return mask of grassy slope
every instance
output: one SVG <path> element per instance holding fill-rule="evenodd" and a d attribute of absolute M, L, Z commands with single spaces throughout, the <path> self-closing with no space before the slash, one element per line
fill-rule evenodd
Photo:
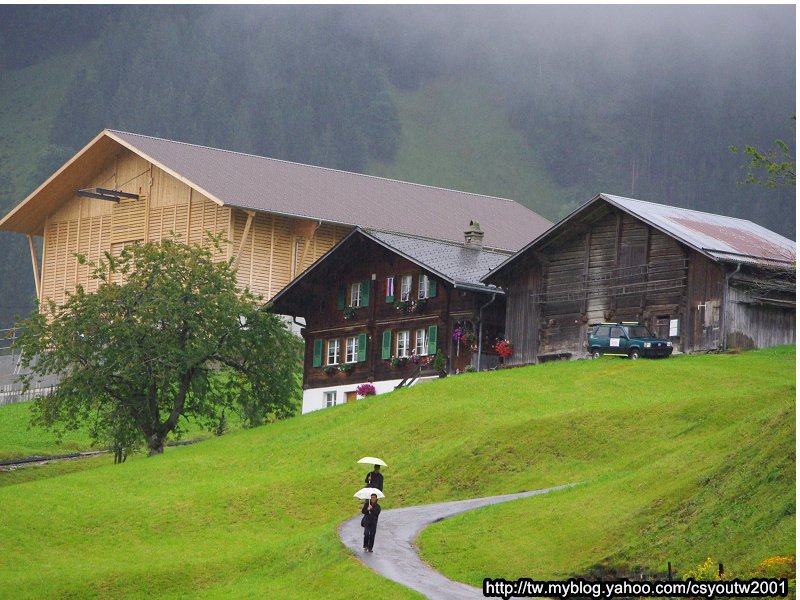
<path fill-rule="evenodd" d="M 58 441 L 55 435 L 48 430 L 30 425 L 30 403 L 18 403 L 0 406 L 0 460 L 6 460 L 34 456 L 49 456 L 79 452 L 98 450 L 98 446 L 93 445 L 88 429 L 66 432 L 62 440 Z M 212 434 L 195 424 L 183 422 L 184 431 L 180 439 L 196 439 L 210 437 Z M 236 414 L 228 414 L 228 429 L 237 430 L 241 428 L 241 422 Z M 0 480 L 0 487 L 4 483 Z"/>
<path fill-rule="evenodd" d="M 729 574 L 751 574 L 760 561 L 771 556 L 795 552 L 795 414 L 793 372 L 779 373 L 795 356 L 772 350 L 761 354 L 758 362 L 737 373 L 729 369 L 742 358 L 730 356 L 694 359 L 682 382 L 668 377 L 668 387 L 662 387 L 665 373 L 654 372 L 633 396 L 639 406 L 624 408 L 616 403 L 567 418 L 561 429 L 543 423 L 509 435 L 524 437 L 533 447 L 558 447 L 566 431 L 586 431 L 575 437 L 575 453 L 583 446 L 597 461 L 596 475 L 571 492 L 477 511 L 446 521 L 426 530 L 418 541 L 426 559 L 450 577 L 479 586 L 488 572 L 494 577 L 551 579 L 613 571 L 630 573 L 645 565 L 650 572 L 666 573 L 668 560 L 679 573 L 694 568 L 708 556 L 724 563 Z M 672 360 L 669 367 L 683 367 L 688 359 Z M 614 464 L 614 469 L 604 473 L 603 464 Z M 758 376 L 750 371 L 755 368 L 768 370 Z M 627 385 L 619 395 L 631 394 Z"/>
<path fill-rule="evenodd" d="M 512 129 L 493 97 L 492 90 L 483 83 L 472 80 L 435 79 L 413 92 L 394 91 L 402 127 L 399 150 L 392 164 L 372 162 L 367 169 L 371 174 L 390 178 L 514 199 L 552 220 L 556 220 L 570 211 L 569 203 L 584 202 L 586 198 L 574 198 L 553 184 L 540 162 L 536 151 L 530 148 L 522 135 Z"/>
<path fill-rule="evenodd" d="M 30 456 L 39 456 L 63 454 L 92 450 L 90 439 L 85 431 L 68 432 L 61 443 L 57 443 L 55 436 L 45 430 L 30 427 L 30 403 L 20 403 L 0 406 L 0 460 L 12 459 Z"/>
<path fill-rule="evenodd" d="M 5 575 L 0 598 L 25 588 L 33 597 L 252 597 L 407 598 L 415 595 L 366 571 L 340 546 L 335 526 L 358 509 L 351 496 L 364 475 L 354 461 L 361 455 L 380 455 L 388 461 L 385 508 L 545 487 L 580 480 L 587 484 L 569 491 L 475 512 L 431 548 L 426 535 L 422 545 L 444 570 L 473 581 L 475 574 L 498 576 L 512 572 L 536 577 L 575 572 L 618 553 L 630 561 L 660 566 L 663 556 L 693 564 L 712 554 L 740 571 L 773 554 L 794 552 L 794 348 L 725 356 L 696 356 L 633 363 L 615 359 L 549 365 L 451 378 L 170 451 L 163 456 L 52 477 L 15 484 L 0 488 L 0 570 Z"/>

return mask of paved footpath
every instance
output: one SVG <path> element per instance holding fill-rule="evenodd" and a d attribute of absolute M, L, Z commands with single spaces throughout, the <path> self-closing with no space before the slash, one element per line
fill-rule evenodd
<path fill-rule="evenodd" d="M 566 485 L 534 491 L 395 509 L 383 510 L 380 516 L 373 553 L 364 553 L 363 548 L 363 529 L 360 525 L 361 513 L 343 523 L 339 529 L 339 534 L 345 545 L 353 551 L 361 562 L 383 576 L 421 593 L 431 600 L 454 600 L 484 598 L 481 590 L 449 579 L 422 561 L 414 545 L 414 540 L 424 528 L 433 523 L 457 514 L 485 506 L 546 493 L 572 486 Z"/>

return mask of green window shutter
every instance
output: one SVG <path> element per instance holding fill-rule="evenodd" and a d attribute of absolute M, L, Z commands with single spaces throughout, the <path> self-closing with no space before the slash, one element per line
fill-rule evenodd
<path fill-rule="evenodd" d="M 370 293 L 370 287 L 371 281 L 368 279 L 363 281 L 361 285 L 360 306 L 365 307 L 369 305 Z"/>
<path fill-rule="evenodd" d="M 428 355 L 435 355 L 437 350 L 437 339 L 438 327 L 434 325 L 428 327 Z"/>
<path fill-rule="evenodd" d="M 391 358 L 392 330 L 387 330 L 383 332 L 382 345 L 382 359 L 387 360 Z"/>
<path fill-rule="evenodd" d="M 323 340 L 318 339 L 314 341 L 313 358 L 312 367 L 322 367 Z"/>
<path fill-rule="evenodd" d="M 428 278 L 428 291 L 427 298 L 434 298 L 437 293 L 437 281 L 432 278 Z"/>
<path fill-rule="evenodd" d="M 339 286 L 336 306 L 337 310 L 343 310 L 345 307 L 346 286 Z"/>
<path fill-rule="evenodd" d="M 396 280 L 393 276 L 388 278 L 387 279 L 387 287 L 386 291 L 387 293 L 385 302 L 390 304 L 394 302 L 394 285 L 396 285 Z M 393 280 L 392 281 L 392 291 L 391 295 L 389 294 L 388 283 L 389 279 Z"/>
<path fill-rule="evenodd" d="M 367 334 L 363 333 L 358 335 L 358 348 L 357 361 L 362 362 L 366 360 L 367 352 Z"/>

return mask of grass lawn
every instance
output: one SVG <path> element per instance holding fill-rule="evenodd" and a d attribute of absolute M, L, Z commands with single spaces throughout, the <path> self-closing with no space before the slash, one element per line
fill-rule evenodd
<path fill-rule="evenodd" d="M 385 509 L 582 482 L 571 490 L 480 510 L 434 526 L 421 538 L 424 555 L 451 576 L 476 583 L 476 577 L 526 576 L 540 578 L 585 572 L 593 564 L 644 565 L 657 572 L 668 559 L 683 569 L 715 556 L 733 572 L 744 572 L 771 556 L 795 551 L 795 354 L 791 347 L 734 355 L 678 357 L 662 361 L 628 361 L 611 358 L 458 376 L 165 452 L 163 456 L 131 460 L 119 466 L 98 461 L 77 472 L 35 475 L 0 488 L 0 571 L 3 575 L 0 597 L 31 597 L 104 598 L 177 597 L 412 598 L 419 596 L 366 570 L 338 542 L 336 526 L 359 509 L 351 494 L 360 487 L 366 469 L 354 461 L 367 454 L 387 460 Z"/>
<path fill-rule="evenodd" d="M 99 450 L 99 446 L 94 446 L 87 430 L 83 429 L 66 433 L 61 441 L 57 440 L 56 436 L 48 430 L 30 425 L 30 414 L 31 402 L 0 405 L 0 460 L 8 460 L 33 456 L 49 456 Z M 185 431 L 181 439 L 204 439 L 213 435 L 194 424 L 190 423 L 185 426 Z M 230 430 L 237 430 L 241 428 L 241 422 L 237 415 L 232 414 L 228 416 Z M 4 484 L 0 479 L 0 485 Z"/>

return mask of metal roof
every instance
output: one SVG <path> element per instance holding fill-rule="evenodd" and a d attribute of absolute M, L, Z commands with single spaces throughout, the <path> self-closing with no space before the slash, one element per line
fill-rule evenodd
<path fill-rule="evenodd" d="M 109 130 L 108 134 L 133 150 L 146 156 L 210 197 L 233 207 L 300 217 L 334 223 L 410 233 L 427 237 L 456 241 L 463 240 L 464 227 L 471 219 L 480 222 L 485 232 L 485 245 L 515 251 L 552 225 L 550 221 L 518 203 L 510 200 L 330 169 L 129 133 Z"/>
<path fill-rule="evenodd" d="M 795 242 L 750 221 L 742 219 L 659 204 L 612 195 L 600 194 L 608 202 L 637 217 L 718 261 L 772 264 L 790 263 L 796 259 L 796 246 Z"/>
<path fill-rule="evenodd" d="M 793 267 L 796 256 L 796 246 L 795 242 L 753 222 L 742 219 L 660 204 L 608 194 L 599 194 L 541 234 L 483 278 L 484 282 L 491 279 L 531 249 L 540 247 L 571 223 L 587 213 L 599 202 L 606 202 L 639 219 L 717 262 L 732 262 L 782 268 Z"/>

